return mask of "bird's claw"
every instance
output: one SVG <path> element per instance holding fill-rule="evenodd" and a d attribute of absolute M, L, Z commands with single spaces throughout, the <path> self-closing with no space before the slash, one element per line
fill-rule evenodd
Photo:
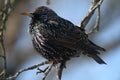
<path fill-rule="evenodd" d="M 44 70 L 43 70 L 38 67 L 37 70 L 39 70 L 35 73 L 37 74 L 41 73 L 45 73 L 48 68 L 47 66 Z"/>

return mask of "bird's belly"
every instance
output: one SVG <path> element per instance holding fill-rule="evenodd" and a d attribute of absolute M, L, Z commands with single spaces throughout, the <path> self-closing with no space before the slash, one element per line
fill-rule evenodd
<path fill-rule="evenodd" d="M 55 44 L 53 44 L 49 42 L 45 41 L 44 37 L 43 39 L 42 36 L 35 35 L 37 36 L 34 36 L 32 40 L 34 47 L 37 51 L 38 52 L 45 58 L 49 60 L 56 61 L 54 62 L 59 62 L 63 60 L 67 60 L 71 58 L 69 57 L 72 57 L 76 54 L 75 51 L 70 50 L 60 46 L 58 46 Z"/>

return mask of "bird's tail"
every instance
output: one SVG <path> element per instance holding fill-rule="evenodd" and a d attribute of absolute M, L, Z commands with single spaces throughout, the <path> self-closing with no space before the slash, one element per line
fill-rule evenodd
<path fill-rule="evenodd" d="M 107 64 L 96 54 L 88 54 L 88 56 L 93 58 L 97 63 L 102 64 Z"/>
<path fill-rule="evenodd" d="M 99 46 L 98 46 L 91 41 L 90 40 L 88 41 L 89 43 L 88 42 L 89 46 L 90 47 L 96 50 L 103 51 L 107 51 L 105 49 Z"/>
<path fill-rule="evenodd" d="M 105 49 L 100 47 L 96 45 L 90 41 L 91 44 L 86 44 L 84 45 L 88 47 L 84 48 L 85 53 L 87 53 L 89 57 L 92 57 L 97 63 L 102 64 L 107 64 L 96 54 L 100 54 L 101 53 L 97 50 L 105 51 Z"/>

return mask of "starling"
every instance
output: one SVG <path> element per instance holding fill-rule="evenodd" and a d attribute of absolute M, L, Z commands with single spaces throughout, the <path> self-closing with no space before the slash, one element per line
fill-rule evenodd
<path fill-rule="evenodd" d="M 34 47 L 37 51 L 38 52 L 45 58 L 49 61 L 51 61 L 56 64 L 59 63 L 61 63 L 63 61 L 69 60 L 70 58 L 75 57 L 81 54 L 81 53 L 84 54 L 88 55 L 88 56 L 93 58 L 97 63 L 102 64 L 107 64 L 96 54 L 100 54 L 99 50 L 100 51 L 105 51 L 105 49 L 99 46 L 98 46 L 88 39 L 88 35 L 86 34 L 84 29 L 75 25 L 71 22 L 67 20 L 62 18 L 55 13 L 54 11 L 49 8 L 45 6 L 41 6 L 37 8 L 36 8 L 34 12 L 32 13 L 22 13 L 22 15 L 28 16 L 32 18 L 31 21 L 29 29 L 29 32 L 32 38 L 32 42 Z"/>

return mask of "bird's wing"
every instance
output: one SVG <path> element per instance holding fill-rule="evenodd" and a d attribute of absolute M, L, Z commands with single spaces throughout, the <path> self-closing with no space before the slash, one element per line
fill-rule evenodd
<path fill-rule="evenodd" d="M 66 47 L 71 49 L 76 50 L 76 48 L 74 47 L 77 43 L 78 42 L 82 41 L 83 43 L 86 39 L 87 41 L 87 36 L 84 31 L 84 30 L 77 26 L 76 26 L 69 21 L 65 20 L 66 19 L 58 18 L 60 19 L 56 21 L 52 20 L 54 21 L 51 20 L 47 22 L 47 26 L 48 25 L 51 27 L 52 31 L 52 33 L 55 35 L 49 39 L 49 41 L 58 45 Z"/>

